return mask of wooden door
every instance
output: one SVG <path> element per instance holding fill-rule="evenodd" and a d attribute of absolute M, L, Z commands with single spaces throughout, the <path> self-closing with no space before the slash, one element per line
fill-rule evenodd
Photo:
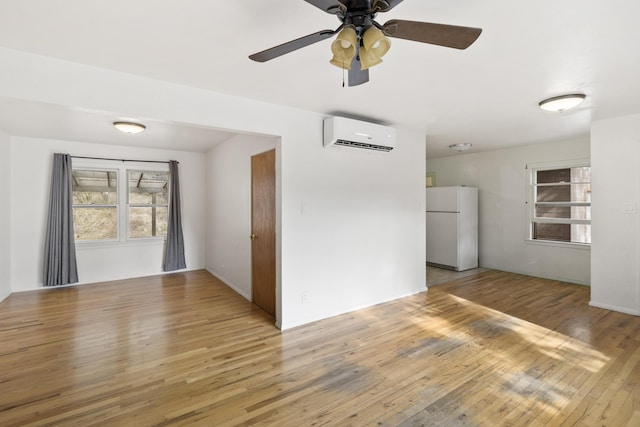
<path fill-rule="evenodd" d="M 252 177 L 252 231 L 251 235 L 252 243 L 252 298 L 253 302 L 275 318 L 276 306 L 276 271 L 275 188 L 275 149 L 251 157 Z"/>

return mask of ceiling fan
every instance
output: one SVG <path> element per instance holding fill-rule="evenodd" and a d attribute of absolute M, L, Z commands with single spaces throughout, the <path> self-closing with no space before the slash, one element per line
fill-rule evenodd
<path fill-rule="evenodd" d="M 264 62 L 337 35 L 331 47 L 334 56 L 329 63 L 349 71 L 348 82 L 349 86 L 355 86 L 369 81 L 369 68 L 382 62 L 381 58 L 389 49 L 390 43 L 386 36 L 464 50 L 476 41 L 482 31 L 478 28 L 393 19 L 381 25 L 374 20 L 379 12 L 388 12 L 404 0 L 304 0 L 312 5 L 339 18 L 341 25 L 335 30 L 322 30 L 251 55 L 248 58 L 258 62 Z"/>

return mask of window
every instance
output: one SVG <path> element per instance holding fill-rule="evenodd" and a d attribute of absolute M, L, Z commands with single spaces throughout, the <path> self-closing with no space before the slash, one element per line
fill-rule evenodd
<path fill-rule="evenodd" d="M 72 173 L 73 211 L 75 240 L 116 240 L 118 236 L 118 185 L 117 170 L 78 170 L 74 169 Z"/>
<path fill-rule="evenodd" d="M 128 207 L 129 211 L 128 234 L 129 238 L 166 237 L 167 231 L 168 205 L 168 191 L 169 173 L 161 171 L 141 171 L 128 171 Z"/>
<path fill-rule="evenodd" d="M 168 199 L 170 188 L 168 165 L 140 163 L 127 163 L 105 160 L 81 159 L 75 161 L 72 173 L 73 209 L 75 238 L 77 242 L 122 242 L 145 239 L 161 239 L 166 238 L 168 222 Z M 131 164 L 135 169 L 127 169 Z"/>
<path fill-rule="evenodd" d="M 591 167 L 585 162 L 577 162 L 563 166 L 547 166 L 535 167 L 531 169 L 530 239 L 540 241 L 551 241 L 582 244 L 591 244 Z"/>

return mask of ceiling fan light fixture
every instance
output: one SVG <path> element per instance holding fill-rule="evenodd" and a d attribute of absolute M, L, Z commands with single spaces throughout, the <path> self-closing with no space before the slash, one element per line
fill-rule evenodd
<path fill-rule="evenodd" d="M 351 60 L 341 59 L 337 58 L 334 56 L 329 62 L 333 65 L 339 68 L 346 70 L 351 70 Z"/>
<path fill-rule="evenodd" d="M 378 58 L 382 58 L 389 50 L 391 45 L 390 41 L 383 33 L 380 29 L 374 26 L 372 26 L 364 32 L 362 39 L 364 48 L 369 52 L 374 55 Z"/>
<path fill-rule="evenodd" d="M 142 124 L 133 122 L 123 122 L 119 121 L 113 123 L 113 126 L 120 131 L 125 133 L 136 134 L 145 131 L 146 126 Z"/>
<path fill-rule="evenodd" d="M 387 12 L 396 7 L 403 0 L 305 0 L 310 4 L 330 14 L 337 16 L 341 23 L 336 30 L 324 29 L 250 55 L 252 61 L 265 62 L 332 37 L 338 33 L 331 46 L 333 57 L 329 62 L 340 68 L 349 70 L 349 86 L 356 86 L 369 81 L 369 73 L 367 68 L 380 63 L 382 58 L 390 48 L 389 37 L 452 48 L 465 49 L 472 45 L 482 32 L 482 28 L 476 28 L 408 20 L 392 19 L 382 24 L 375 21 L 379 12 Z M 366 64 L 363 69 L 361 57 L 365 57 Z"/>
<path fill-rule="evenodd" d="M 360 55 L 361 69 L 364 70 L 368 69 L 383 62 L 383 60 L 372 52 L 361 46 L 360 51 Z"/>
<path fill-rule="evenodd" d="M 562 112 L 575 107 L 582 103 L 585 100 L 586 96 L 585 94 L 570 94 L 552 97 L 539 102 L 539 107 L 544 110 L 554 112 Z"/>
<path fill-rule="evenodd" d="M 456 151 L 461 152 L 466 150 L 472 147 L 472 144 L 470 143 L 456 143 L 458 144 L 453 144 L 449 145 L 449 148 Z"/>
<path fill-rule="evenodd" d="M 341 30 L 331 45 L 331 50 L 333 54 L 333 57 L 330 61 L 330 63 L 340 68 L 350 70 L 352 61 L 356 53 L 356 48 L 358 40 L 355 28 L 348 26 Z"/>
<path fill-rule="evenodd" d="M 381 58 L 390 50 L 390 42 L 378 28 L 374 26 L 372 26 L 366 30 L 362 38 L 362 46 L 360 49 L 360 53 L 361 69 L 364 70 L 368 69 L 383 62 Z"/>

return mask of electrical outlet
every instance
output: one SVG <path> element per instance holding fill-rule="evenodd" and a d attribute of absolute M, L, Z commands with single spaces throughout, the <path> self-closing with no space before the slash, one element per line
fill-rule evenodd
<path fill-rule="evenodd" d="M 637 205 L 634 203 L 624 203 L 623 206 L 623 213 L 628 214 L 633 214 L 637 213 Z"/>
<path fill-rule="evenodd" d="M 301 300 L 303 304 L 307 302 L 308 300 L 308 292 L 306 291 L 302 291 L 301 296 Z"/>

